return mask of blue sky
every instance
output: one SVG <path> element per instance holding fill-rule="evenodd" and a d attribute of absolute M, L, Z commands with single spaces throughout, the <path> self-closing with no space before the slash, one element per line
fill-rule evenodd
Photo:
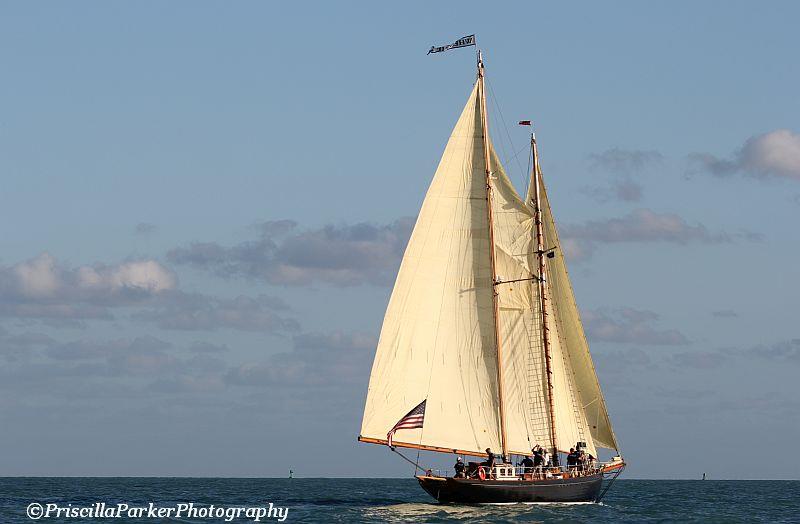
<path fill-rule="evenodd" d="M 291 466 L 301 475 L 390 476 L 408 474 L 407 465 L 381 448 L 355 443 L 372 355 L 398 260 L 444 145 L 476 74 L 471 49 L 426 57 L 427 48 L 475 32 L 486 58 L 493 136 L 513 181 L 523 183 L 525 163 L 510 158 L 527 142 L 526 130 L 511 125 L 522 118 L 535 121 L 545 175 L 613 422 L 633 477 L 797 478 L 798 458 L 775 461 L 778 449 L 800 438 L 798 288 L 800 276 L 800 143 L 796 22 L 799 8 L 790 2 L 572 3 L 347 3 L 20 3 L 0 7 L 0 100 L 0 374 L 0 470 L 10 475 L 166 475 L 283 476 Z M 744 470 L 742 453 L 763 458 Z"/>

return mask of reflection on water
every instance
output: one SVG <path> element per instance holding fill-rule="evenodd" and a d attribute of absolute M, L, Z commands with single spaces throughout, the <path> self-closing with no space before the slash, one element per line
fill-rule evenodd
<path fill-rule="evenodd" d="M 397 523 L 402 522 L 456 522 L 460 521 L 501 523 L 506 522 L 528 522 L 533 523 L 557 520 L 571 520 L 580 516 L 575 513 L 579 506 L 599 506 L 591 503 L 571 504 L 550 503 L 522 504 L 457 505 L 430 503 L 407 503 L 366 508 L 362 508 L 361 518 L 366 521 Z"/>
<path fill-rule="evenodd" d="M 478 515 L 474 508 L 469 506 L 459 506 L 430 503 L 406 503 L 380 507 L 366 508 L 363 514 L 366 519 L 387 522 L 415 522 L 422 521 L 431 522 L 464 520 L 476 518 Z"/>

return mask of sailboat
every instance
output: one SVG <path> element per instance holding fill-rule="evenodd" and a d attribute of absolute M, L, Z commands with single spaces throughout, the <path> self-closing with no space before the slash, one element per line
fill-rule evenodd
<path fill-rule="evenodd" d="M 625 467 L 588 348 L 543 178 L 535 134 L 531 133 L 532 172 L 525 198 L 516 191 L 500 162 L 489 135 L 484 64 L 478 50 L 477 79 L 449 139 L 423 203 L 401 263 L 383 323 L 371 373 L 359 440 L 366 443 L 474 457 L 457 475 L 440 474 L 415 463 L 415 476 L 424 490 L 441 503 L 597 502 Z M 545 450 L 551 458 L 533 467 L 519 467 L 512 457 L 530 456 L 533 449 Z M 617 452 L 606 463 L 596 459 L 598 447 Z M 571 448 L 581 461 L 562 459 Z"/>

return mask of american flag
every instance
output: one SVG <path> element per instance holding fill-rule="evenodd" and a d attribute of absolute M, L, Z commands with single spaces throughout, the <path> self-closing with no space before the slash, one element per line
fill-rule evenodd
<path fill-rule="evenodd" d="M 423 426 L 426 403 L 427 398 L 410 411 L 394 425 L 392 429 L 387 434 L 387 440 L 390 447 L 392 446 L 392 440 L 395 432 L 400 429 L 409 429 L 422 428 Z"/>

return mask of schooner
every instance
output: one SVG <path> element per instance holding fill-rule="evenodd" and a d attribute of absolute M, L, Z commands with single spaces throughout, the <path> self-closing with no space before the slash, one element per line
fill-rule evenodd
<path fill-rule="evenodd" d="M 383 323 L 370 378 L 359 442 L 477 457 L 497 453 L 497 460 L 470 463 L 463 473 L 452 478 L 428 471 L 416 477 L 423 488 L 440 502 L 596 502 L 602 495 L 604 477 L 615 478 L 624 468 L 579 315 L 542 174 L 535 134 L 531 134 L 532 167 L 528 191 L 524 198 L 517 193 L 498 158 L 489 135 L 483 60 L 478 50 L 477 79 L 449 139 L 423 203 L 401 264 Z M 573 447 L 594 460 L 600 447 L 617 451 L 609 462 L 592 460 L 566 466 L 562 457 Z M 530 456 L 534 447 L 547 450 L 552 459 L 533 468 L 513 465 L 511 455 Z"/>

